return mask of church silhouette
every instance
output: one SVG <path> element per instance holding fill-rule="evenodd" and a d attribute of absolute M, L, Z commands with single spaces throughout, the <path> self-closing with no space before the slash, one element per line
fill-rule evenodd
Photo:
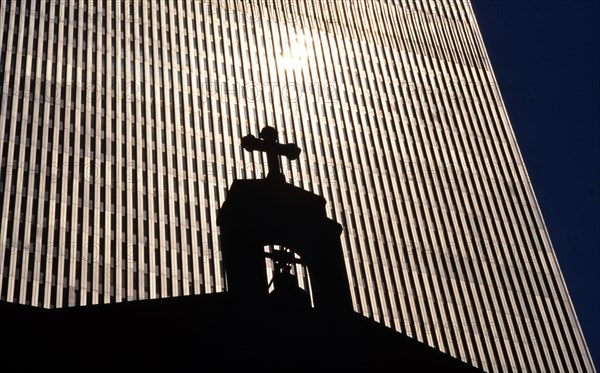
<path fill-rule="evenodd" d="M 10 344 L 4 350 L 5 362 L 29 371 L 55 368 L 65 371 L 128 369 L 172 372 L 197 370 L 210 372 L 267 371 L 343 371 L 380 372 L 389 371 L 476 372 L 480 370 L 354 312 L 340 237 L 343 231 L 341 225 L 327 217 L 324 198 L 287 183 L 281 172 L 279 156 L 297 159 L 301 151 L 295 144 L 278 144 L 276 129 L 265 127 L 259 137 L 245 136 L 241 145 L 248 151 L 259 151 L 267 153 L 269 173 L 265 179 L 237 180 L 233 182 L 218 215 L 223 263 L 226 269 L 228 292 L 222 293 L 48 310 L 7 303 L 0 303 L 0 311 L 5 323 L 4 340 Z M 291 268 L 297 264 L 305 265 L 310 277 L 310 294 L 299 286 Z M 268 281 L 266 259 L 274 262 L 272 281 Z M 267 252 L 264 247 L 276 244 L 281 249 Z"/>

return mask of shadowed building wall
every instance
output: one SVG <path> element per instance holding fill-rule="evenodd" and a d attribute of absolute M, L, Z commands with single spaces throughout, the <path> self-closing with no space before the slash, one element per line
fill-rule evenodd
<path fill-rule="evenodd" d="M 50 308 L 226 291 L 215 216 L 234 178 L 264 178 L 267 158 L 240 150 L 240 138 L 267 125 L 279 129 L 281 142 L 295 142 L 305 151 L 297 163 L 282 162 L 287 181 L 326 198 L 328 216 L 343 225 L 342 243 L 354 310 L 487 371 L 593 371 L 592 363 L 500 95 L 469 1 L 314 0 L 301 1 L 1 1 L 0 6 L 0 82 L 2 87 L 0 109 L 0 300 Z M 300 282 L 307 287 L 307 274 L 298 266 Z"/>

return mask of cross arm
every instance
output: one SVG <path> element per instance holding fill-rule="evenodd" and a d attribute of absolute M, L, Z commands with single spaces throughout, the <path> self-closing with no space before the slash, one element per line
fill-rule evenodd
<path fill-rule="evenodd" d="M 265 143 L 259 139 L 252 135 L 249 135 L 242 137 L 241 142 L 242 147 L 247 151 L 266 151 L 267 147 Z"/>
<path fill-rule="evenodd" d="M 277 155 L 284 156 L 292 160 L 297 159 L 302 150 L 294 144 L 289 144 L 269 143 L 265 141 L 259 139 L 252 135 L 246 135 L 241 140 L 241 144 L 244 149 L 248 151 L 259 151 L 276 154 Z"/>

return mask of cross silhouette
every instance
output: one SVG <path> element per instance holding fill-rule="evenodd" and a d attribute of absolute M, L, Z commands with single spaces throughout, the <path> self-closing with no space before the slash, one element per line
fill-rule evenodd
<path fill-rule="evenodd" d="M 262 129 L 258 138 L 252 135 L 244 136 L 241 140 L 241 144 L 244 149 L 251 152 L 254 151 L 258 151 L 265 152 L 267 155 L 268 166 L 269 172 L 267 178 L 282 177 L 279 156 L 284 156 L 292 160 L 297 159 L 301 151 L 299 147 L 294 144 L 280 144 L 277 140 L 277 131 L 275 128 L 266 126 Z"/>

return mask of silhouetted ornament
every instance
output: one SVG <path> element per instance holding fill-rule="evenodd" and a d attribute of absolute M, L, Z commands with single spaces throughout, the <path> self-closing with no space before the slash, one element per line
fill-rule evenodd
<path fill-rule="evenodd" d="M 258 151 L 265 152 L 267 155 L 268 166 L 269 172 L 267 177 L 271 178 L 276 177 L 282 178 L 279 156 L 284 156 L 292 160 L 297 159 L 301 151 L 299 147 L 294 144 L 279 144 L 277 138 L 277 130 L 272 127 L 265 127 L 260 131 L 259 139 L 252 135 L 248 135 L 242 138 L 241 143 L 243 148 L 248 151 Z"/>
<path fill-rule="evenodd" d="M 299 287 L 297 279 L 291 272 L 291 265 L 283 265 L 280 263 L 274 274 L 272 282 L 274 286 L 274 290 L 269 294 L 273 304 L 279 307 L 295 309 L 300 310 L 310 308 L 311 304 L 310 297 L 306 291 Z"/>

